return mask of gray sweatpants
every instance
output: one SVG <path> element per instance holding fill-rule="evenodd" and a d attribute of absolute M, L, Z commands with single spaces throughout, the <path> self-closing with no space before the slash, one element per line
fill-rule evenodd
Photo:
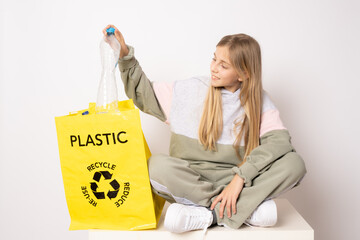
<path fill-rule="evenodd" d="M 214 199 L 230 182 L 233 178 L 234 174 L 231 169 L 233 165 L 227 163 L 221 164 L 217 163 L 213 163 L 213 167 L 209 167 L 209 161 L 204 166 L 202 161 L 185 160 L 161 154 L 151 156 L 148 162 L 149 166 L 149 172 L 152 188 L 155 193 L 164 198 L 171 203 L 176 202 L 189 205 L 197 205 L 209 207 Z M 289 152 L 281 158 L 275 161 L 261 172 L 258 176 L 254 178 L 250 187 L 244 187 L 238 198 L 236 214 L 228 218 L 227 214 L 221 219 L 219 215 L 220 202 L 216 205 L 215 209 L 218 225 L 224 225 L 228 227 L 236 229 L 240 227 L 256 208 L 260 204 L 265 200 L 273 198 L 290 189 L 298 185 L 306 172 L 304 161 L 296 152 Z M 226 207 L 224 212 L 226 213 Z"/>

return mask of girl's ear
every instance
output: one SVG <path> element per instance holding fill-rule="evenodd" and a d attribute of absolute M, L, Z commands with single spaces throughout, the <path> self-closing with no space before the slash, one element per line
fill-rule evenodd
<path fill-rule="evenodd" d="M 246 81 L 248 78 L 248 74 L 244 74 L 241 76 L 239 76 L 237 80 L 240 82 L 243 82 L 244 78 Z"/>
<path fill-rule="evenodd" d="M 247 80 L 249 79 L 249 76 L 247 72 L 243 72 L 245 73 L 243 75 L 238 77 L 238 81 L 241 82 L 243 82 L 244 79 Z"/>
<path fill-rule="evenodd" d="M 247 71 L 243 71 L 245 72 L 242 72 L 242 74 L 238 74 L 238 79 L 236 79 L 240 82 L 243 82 L 243 80 L 248 80 L 249 78 L 249 73 L 248 75 Z"/>

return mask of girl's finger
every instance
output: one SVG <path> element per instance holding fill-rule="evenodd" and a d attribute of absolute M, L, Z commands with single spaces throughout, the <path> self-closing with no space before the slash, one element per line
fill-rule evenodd
<path fill-rule="evenodd" d="M 236 199 L 233 199 L 232 202 L 232 208 L 233 214 L 236 214 Z"/>
<path fill-rule="evenodd" d="M 107 29 L 111 27 L 110 23 L 109 25 L 106 26 L 103 31 L 105 31 L 105 33 Z"/>
<path fill-rule="evenodd" d="M 214 209 L 216 205 L 216 204 L 220 201 L 216 198 L 213 202 L 210 208 L 212 211 Z"/>
<path fill-rule="evenodd" d="M 228 201 L 226 205 L 227 215 L 229 219 L 231 216 L 231 202 Z"/>
<path fill-rule="evenodd" d="M 218 202 L 221 201 L 222 197 L 221 195 L 218 195 L 214 200 L 210 208 L 212 210 L 213 210 Z"/>
<path fill-rule="evenodd" d="M 226 200 L 222 200 L 221 204 L 220 202 L 220 207 L 219 212 L 220 218 L 223 218 L 224 209 L 225 209 Z"/>

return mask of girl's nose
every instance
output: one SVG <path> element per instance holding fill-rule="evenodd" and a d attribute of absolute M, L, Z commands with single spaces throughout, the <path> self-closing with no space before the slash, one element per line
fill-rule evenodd
<path fill-rule="evenodd" d="M 211 64 L 211 71 L 216 73 L 217 71 L 218 73 L 218 69 L 216 65 L 217 64 Z"/>

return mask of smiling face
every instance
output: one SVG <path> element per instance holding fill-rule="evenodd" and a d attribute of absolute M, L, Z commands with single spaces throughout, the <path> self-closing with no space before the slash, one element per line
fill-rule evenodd
<path fill-rule="evenodd" d="M 233 92 L 240 88 L 242 80 L 237 73 L 234 67 L 231 65 L 229 55 L 228 46 L 217 46 L 214 54 L 214 58 L 213 58 L 210 66 L 211 74 L 211 85 L 214 87 L 223 87 L 227 90 Z"/>

